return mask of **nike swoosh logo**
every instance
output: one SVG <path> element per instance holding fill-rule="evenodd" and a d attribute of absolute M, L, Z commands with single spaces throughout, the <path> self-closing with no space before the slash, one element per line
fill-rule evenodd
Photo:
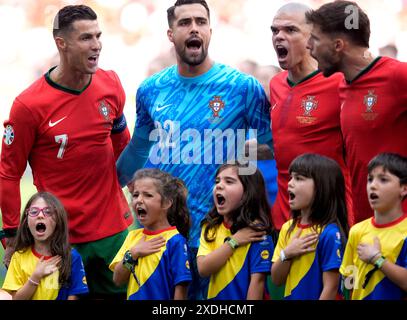
<path fill-rule="evenodd" d="M 66 116 L 62 118 L 54 122 L 53 123 L 50 119 L 49 122 L 49 127 L 53 127 L 65 119 L 67 116 Z"/>
<path fill-rule="evenodd" d="M 271 109 L 272 110 L 274 110 L 276 108 L 277 104 L 274 104 Z"/>
<path fill-rule="evenodd" d="M 173 104 L 166 104 L 168 105 L 159 106 L 161 105 L 156 106 L 156 111 L 158 111 L 158 112 L 172 105 Z"/>

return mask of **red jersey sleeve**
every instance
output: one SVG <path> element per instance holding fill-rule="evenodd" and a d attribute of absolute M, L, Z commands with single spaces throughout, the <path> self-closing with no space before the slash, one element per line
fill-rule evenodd
<path fill-rule="evenodd" d="M 401 62 L 399 67 L 395 69 L 395 75 L 396 93 L 395 91 L 396 96 L 398 96 L 402 95 L 401 101 L 405 101 L 407 102 L 407 89 L 406 91 L 407 85 L 407 63 Z M 407 212 L 407 199 L 406 197 L 402 203 L 403 207 L 403 212 Z M 407 103 L 405 103 L 404 104 L 404 108 L 407 109 Z"/>
<path fill-rule="evenodd" d="M 17 228 L 19 224 L 21 203 L 20 194 L 20 180 L 25 170 L 29 154 L 35 139 L 36 131 L 36 125 L 32 114 L 29 109 L 16 98 L 12 106 L 9 119 L 4 122 L 5 131 L 3 137 L 0 170 L 0 201 L 2 213 L 3 229 Z"/>
<path fill-rule="evenodd" d="M 115 156 L 115 160 L 117 160 L 121 153 L 124 149 L 130 140 L 130 134 L 128 129 L 127 124 L 123 111 L 126 99 L 125 92 L 123 88 L 119 78 L 115 72 L 111 71 L 112 76 L 113 76 L 116 83 L 117 89 L 117 109 L 116 116 L 114 120 L 111 134 L 111 138 Z"/>
<path fill-rule="evenodd" d="M 112 133 L 111 136 L 112 143 L 114 151 L 115 158 L 116 162 L 121 153 L 127 145 L 130 140 L 130 134 L 128 129 L 127 127 L 120 133 Z"/>
<path fill-rule="evenodd" d="M 399 100 L 406 101 L 407 99 L 407 89 L 406 91 L 407 85 L 407 63 L 401 62 L 400 62 L 396 69 L 395 67 L 394 77 L 394 81 L 396 88 L 396 93 L 395 91 L 396 96 L 400 96 L 401 94 L 402 98 Z"/>

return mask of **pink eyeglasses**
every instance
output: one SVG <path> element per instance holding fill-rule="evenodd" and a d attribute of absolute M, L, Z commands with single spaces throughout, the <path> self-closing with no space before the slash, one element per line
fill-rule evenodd
<path fill-rule="evenodd" d="M 42 212 L 44 216 L 48 217 L 52 215 L 53 214 L 53 210 L 49 207 L 45 207 L 41 208 L 37 207 L 29 207 L 31 208 L 27 209 L 27 214 L 32 217 L 36 217 L 37 216 Z"/>

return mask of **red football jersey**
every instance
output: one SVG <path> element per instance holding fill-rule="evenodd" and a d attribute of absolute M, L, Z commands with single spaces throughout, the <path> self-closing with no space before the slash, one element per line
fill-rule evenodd
<path fill-rule="evenodd" d="M 367 196 L 367 166 L 369 161 L 378 154 L 384 152 L 393 152 L 407 157 L 407 140 L 405 136 L 407 128 L 407 64 L 388 57 L 382 57 L 376 60 L 349 84 L 343 82 L 340 88 L 340 97 L 343 102 L 341 114 L 341 124 L 346 151 L 346 159 L 352 178 L 352 188 L 355 222 L 359 222 L 373 216 L 373 211 L 369 204 Z"/>
<path fill-rule="evenodd" d="M 114 147 L 111 137 L 114 120 L 122 118 L 125 99 L 125 94 L 118 77 L 113 71 L 104 71 L 99 69 L 92 77 L 87 87 L 81 91 L 71 90 L 60 86 L 51 81 L 48 73 L 33 84 L 16 98 L 11 109 L 9 119 L 4 123 L 5 131 L 3 138 L 0 172 L 1 192 L 0 196 L 3 219 L 3 228 L 14 228 L 19 225 L 20 211 L 20 198 L 19 185 L 28 160 L 32 170 L 34 183 L 39 191 L 49 191 L 59 198 L 67 211 L 71 243 L 79 243 L 97 240 L 114 234 L 124 230 L 131 224 L 133 219 L 125 198 L 119 185 L 116 172 Z M 114 142 L 121 150 L 126 145 L 130 136 L 127 128 L 124 124 L 119 133 L 114 134 Z"/>
<path fill-rule="evenodd" d="M 340 107 L 338 89 L 339 84 L 343 79 L 342 75 L 338 73 L 326 79 L 320 72 L 315 72 L 296 85 L 290 84 L 288 78 L 288 72 L 284 71 L 275 76 L 270 83 L 271 115 L 273 139 L 276 163 L 278 171 L 278 191 L 275 203 L 272 208 L 273 221 L 277 229 L 281 229 L 282 224 L 290 218 L 290 210 L 288 200 L 288 182 L 290 178 L 288 171 L 289 166 L 296 157 L 305 153 L 316 153 L 329 157 L 338 162 L 344 174 L 347 191 L 348 221 L 352 225 L 353 219 L 350 191 L 350 184 L 349 171 L 345 164 L 343 156 L 343 143 L 340 126 Z"/>

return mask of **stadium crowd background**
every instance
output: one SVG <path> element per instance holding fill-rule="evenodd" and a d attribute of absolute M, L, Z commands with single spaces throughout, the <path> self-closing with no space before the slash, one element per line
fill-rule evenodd
<path fill-rule="evenodd" d="M 52 21 L 57 11 L 62 7 L 69 4 L 87 4 L 96 11 L 102 32 L 103 49 L 99 62 L 100 68 L 116 70 L 120 78 L 127 96 L 124 112 L 131 132 L 134 126 L 135 114 L 135 92 L 141 81 L 151 74 L 175 62 L 171 46 L 166 35 L 167 26 L 166 9 L 173 4 L 175 0 L 91 0 L 87 1 L 49 0 L 0 0 L 0 38 L 2 42 L 0 53 L 0 124 L 8 117 L 10 108 L 15 97 L 52 66 L 58 64 L 56 47 L 52 37 Z M 289 0 L 207 0 L 211 10 L 211 23 L 213 31 L 209 54 L 213 59 L 250 72 L 247 68 L 250 62 L 263 66 L 278 65 L 272 45 L 270 26 L 276 10 Z M 394 44 L 398 50 L 398 59 L 407 62 L 407 0 L 359 0 L 355 1 L 367 12 L 371 22 L 371 51 L 377 55 L 380 48 L 388 44 Z M 21 184 L 23 205 L 34 191 L 31 175 L 28 167 Z M 329 0 L 296 0 L 316 8 Z M 5 274 L 4 266 L 0 265 L 0 286 Z M 0 248 L 0 259 L 4 253 Z"/>

